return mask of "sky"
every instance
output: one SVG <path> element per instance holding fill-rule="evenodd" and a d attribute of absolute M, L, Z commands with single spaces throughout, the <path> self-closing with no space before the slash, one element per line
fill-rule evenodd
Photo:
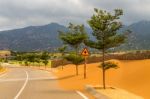
<path fill-rule="evenodd" d="M 43 25 L 48 24 L 52 22 L 56 22 L 63 25 L 67 26 L 69 22 L 71 22 L 77 24 L 83 24 L 87 25 L 87 22 L 93 14 L 94 12 L 93 8 L 97 8 L 113 12 L 113 8 L 114 9 L 118 8 L 123 9 L 125 15 L 121 16 L 121 20 L 125 25 L 129 25 L 136 22 L 143 20 L 150 20 L 150 0 L 0 0 L 0 30 L 4 30 L 29 26 Z"/>

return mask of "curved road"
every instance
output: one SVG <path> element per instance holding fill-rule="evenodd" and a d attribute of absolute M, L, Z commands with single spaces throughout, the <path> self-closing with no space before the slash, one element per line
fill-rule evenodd
<path fill-rule="evenodd" d="M 66 91 L 60 88 L 59 87 L 55 78 L 52 74 L 52 73 L 45 71 L 39 70 L 23 67 L 17 67 L 9 65 L 8 67 L 7 65 L 8 71 L 8 72 L 4 74 L 0 75 L 0 99 L 89 99 L 82 94 L 82 93 L 74 91 Z"/>

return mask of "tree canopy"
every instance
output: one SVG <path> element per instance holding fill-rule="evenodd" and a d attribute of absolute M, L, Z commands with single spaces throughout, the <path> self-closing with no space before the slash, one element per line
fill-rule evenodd
<path fill-rule="evenodd" d="M 85 29 L 84 30 L 84 25 L 75 25 L 71 23 L 70 23 L 68 27 L 68 31 L 67 32 L 59 31 L 60 34 L 59 35 L 60 39 L 66 44 L 70 45 L 71 47 L 75 48 L 79 47 L 79 46 L 83 41 L 87 39 L 87 35 Z"/>
<path fill-rule="evenodd" d="M 96 41 L 87 40 L 85 43 L 87 45 L 93 48 L 100 49 L 98 50 L 104 49 L 106 50 L 110 48 L 116 47 L 120 45 L 125 42 L 125 40 L 126 36 L 124 34 L 120 33 L 118 33 L 118 30 L 122 27 L 122 23 L 117 19 L 119 19 L 122 14 L 123 16 L 123 11 L 120 9 L 115 9 L 115 13 L 113 14 L 110 13 L 105 11 L 106 10 L 99 10 L 95 8 L 95 13 L 88 22 L 88 23 L 92 29 L 93 31 L 93 35 L 96 39 Z"/>
<path fill-rule="evenodd" d="M 105 54 L 108 49 L 113 48 L 119 46 L 125 42 L 126 40 L 126 34 L 124 33 L 118 33 L 118 31 L 122 26 L 122 24 L 119 19 L 120 19 L 120 16 L 123 15 L 123 11 L 120 9 L 115 9 L 113 14 L 104 10 L 102 10 L 95 8 L 94 10 L 95 12 L 91 18 L 88 22 L 93 31 L 93 36 L 97 39 L 94 41 L 90 40 L 86 40 L 85 43 L 88 46 L 99 50 L 102 51 L 102 64 L 101 64 L 103 79 L 103 86 L 105 90 L 105 71 L 111 68 L 116 68 L 117 66 L 116 64 L 109 62 L 105 62 Z"/>

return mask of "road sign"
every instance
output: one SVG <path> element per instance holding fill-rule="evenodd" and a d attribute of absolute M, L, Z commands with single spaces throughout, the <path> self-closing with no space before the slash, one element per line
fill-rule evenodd
<path fill-rule="evenodd" d="M 81 53 L 82 56 L 89 56 L 89 52 L 87 48 L 84 48 Z"/>
<path fill-rule="evenodd" d="M 87 56 L 89 56 L 89 52 L 87 48 L 84 48 L 81 53 L 82 56 L 84 56 L 84 80 L 86 77 L 86 64 Z"/>

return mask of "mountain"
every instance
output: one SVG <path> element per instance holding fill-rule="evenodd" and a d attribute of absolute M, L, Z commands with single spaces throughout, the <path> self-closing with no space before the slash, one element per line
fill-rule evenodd
<path fill-rule="evenodd" d="M 126 49 L 130 50 L 128 49 L 135 50 L 149 50 L 150 48 L 150 21 L 142 21 L 135 23 L 128 26 L 124 27 L 124 30 L 128 30 L 128 29 L 132 31 L 133 32 L 129 35 L 129 39 L 125 46 L 126 48 Z"/>
<path fill-rule="evenodd" d="M 56 47 L 61 45 L 61 41 L 58 38 L 58 30 L 65 31 L 68 29 L 64 26 L 60 25 L 56 23 L 52 23 L 47 25 L 41 26 L 31 26 L 19 29 L 10 30 L 6 31 L 1 31 L 0 34 L 0 49 L 8 49 L 18 51 L 31 51 L 50 50 L 54 50 Z"/>
<path fill-rule="evenodd" d="M 4 31 L 0 31 L 0 50 L 5 49 L 7 49 L 17 51 L 38 51 L 43 50 L 54 51 L 56 48 L 61 46 L 62 44 L 58 37 L 58 31 L 67 31 L 67 29 L 65 26 L 57 24 L 58 23 L 52 23 L 50 24 L 49 24 L 41 26 L 31 26 L 23 28 L 10 30 Z M 122 30 L 126 30 L 128 29 L 132 31 L 133 32 L 129 35 L 129 39 L 127 43 L 120 47 L 123 49 L 129 50 L 130 49 L 150 49 L 150 21 L 140 21 L 140 22 L 132 24 L 128 26 L 124 26 Z M 91 38 L 93 39 L 91 35 L 92 32 L 90 28 L 86 28 L 87 31 Z"/>

